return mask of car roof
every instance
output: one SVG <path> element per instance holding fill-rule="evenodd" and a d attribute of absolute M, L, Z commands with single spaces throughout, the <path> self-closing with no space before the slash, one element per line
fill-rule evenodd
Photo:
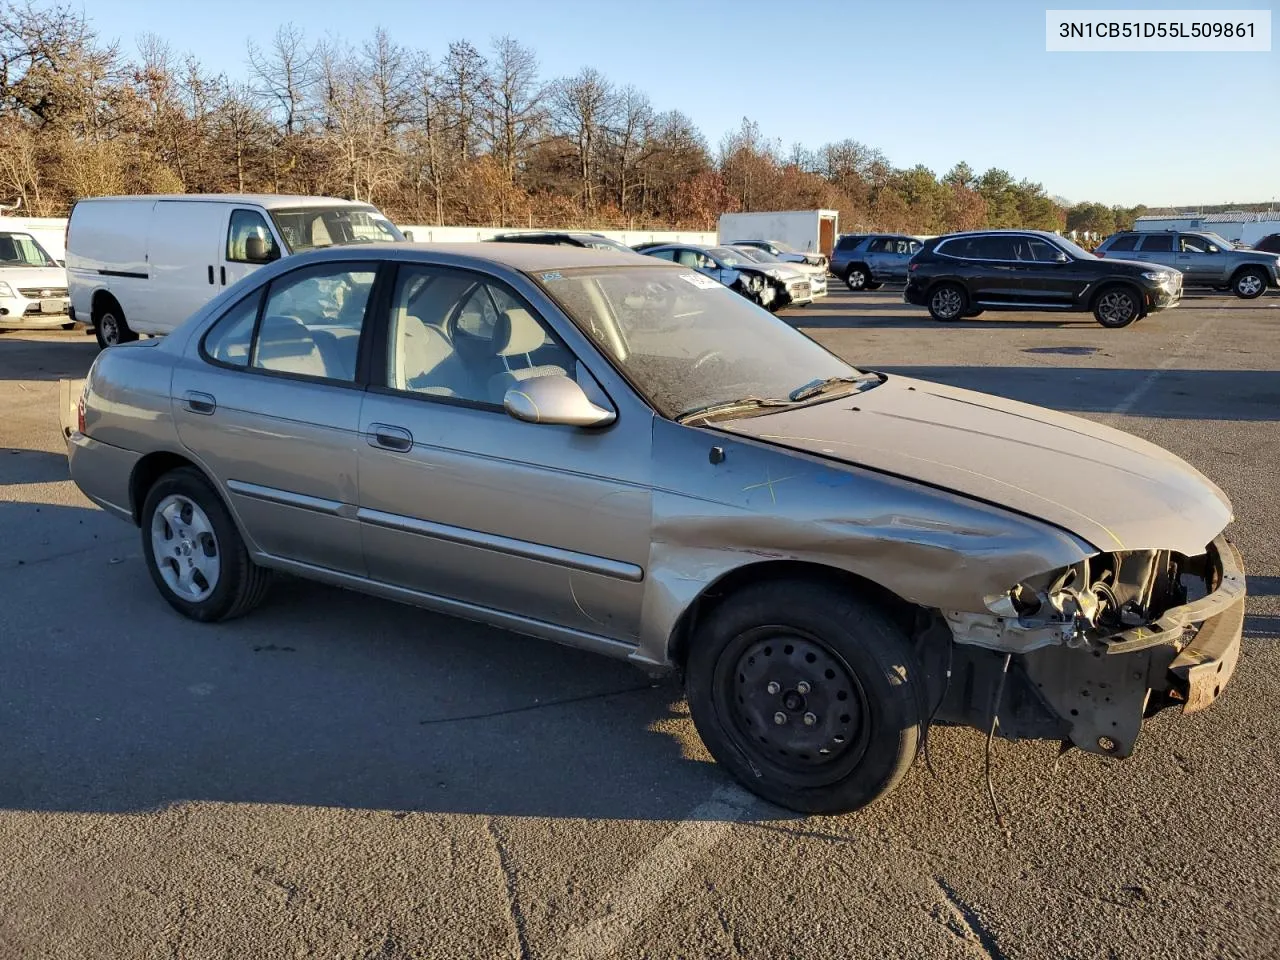
<path fill-rule="evenodd" d="M 252 204 L 268 209 L 289 208 L 300 206 L 345 206 L 365 208 L 374 207 L 372 203 L 325 196 L 267 194 L 236 194 L 232 193 L 216 194 L 202 194 L 118 195 L 86 198 L 79 202 L 162 201 L 173 201 Z"/>
<path fill-rule="evenodd" d="M 371 255 L 376 259 L 411 259 L 414 253 L 442 255 L 460 266 L 474 266 L 501 265 L 524 273 L 583 267 L 632 266 L 663 263 L 640 253 L 571 246 L 489 242 L 438 243 L 434 242 L 379 242 L 367 244 L 331 246 L 287 258 L 295 263 L 299 257 L 312 261 L 360 259 Z"/>
<path fill-rule="evenodd" d="M 1058 235 L 1050 231 L 1034 229 L 1000 228 L 963 231 L 942 235 L 932 239 L 943 240 L 969 236 L 1002 235 L 1031 235 L 1054 239 L 1063 239 Z"/>

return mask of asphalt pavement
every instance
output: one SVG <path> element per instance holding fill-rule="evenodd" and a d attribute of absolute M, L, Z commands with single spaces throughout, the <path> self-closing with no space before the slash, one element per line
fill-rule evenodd
<path fill-rule="evenodd" d="M 894 795 L 856 816 L 804 818 L 767 805 L 731 784 L 699 744 L 678 686 L 600 657 L 301 581 L 282 581 L 255 615 L 220 626 L 184 621 L 161 600 L 143 568 L 139 532 L 94 508 L 70 483 L 57 426 L 57 379 L 84 376 L 98 348 L 82 331 L 0 336 L 0 958 L 638 958 L 1275 958 L 1280 952 L 1280 297 L 1189 296 L 1177 309 L 1110 331 L 1083 315 L 994 314 L 941 326 L 890 289 L 855 295 L 834 286 L 828 298 L 786 317 L 854 364 L 938 380 L 1054 407 L 1130 431 L 1174 450 L 1221 485 L 1237 508 L 1231 534 L 1246 559 L 1250 593 L 1244 650 L 1234 679 L 1213 709 L 1190 717 L 1167 711 L 1148 723 L 1134 757 L 1120 762 L 1037 743 L 996 742 L 992 773 L 1010 833 L 994 822 L 983 784 L 983 736 L 967 729 L 935 728 L 930 738 L 933 773 L 920 761 Z"/>

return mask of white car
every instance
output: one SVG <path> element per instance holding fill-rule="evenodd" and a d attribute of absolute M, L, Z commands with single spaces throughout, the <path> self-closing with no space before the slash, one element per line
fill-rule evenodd
<path fill-rule="evenodd" d="M 75 325 L 68 313 L 68 288 L 66 272 L 30 233 L 0 231 L 0 329 L 70 329 Z"/>
<path fill-rule="evenodd" d="M 827 267 L 804 261 L 785 261 L 758 246 L 753 242 L 743 242 L 728 245 L 735 251 L 758 263 L 786 267 L 797 271 L 809 277 L 811 300 L 826 296 L 828 292 L 827 285 Z"/>

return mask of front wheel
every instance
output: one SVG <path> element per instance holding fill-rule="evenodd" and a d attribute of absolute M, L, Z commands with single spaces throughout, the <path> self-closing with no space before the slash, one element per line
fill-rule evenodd
<path fill-rule="evenodd" d="M 964 291 L 959 285 L 951 283 L 942 283 L 931 292 L 928 307 L 931 316 L 936 320 L 944 322 L 953 321 L 961 317 L 967 306 L 967 298 Z"/>
<path fill-rule="evenodd" d="M 1140 305 L 1137 295 L 1132 291 L 1123 287 L 1112 287 L 1102 291 L 1095 304 L 1093 312 L 1098 324 L 1108 328 L 1123 328 L 1138 319 L 1140 312 Z"/>
<path fill-rule="evenodd" d="M 1253 299 L 1259 296 L 1266 290 L 1268 276 L 1259 268 L 1247 268 L 1239 273 L 1233 278 L 1232 289 L 1237 297 L 1243 299 Z"/>
<path fill-rule="evenodd" d="M 852 812 L 891 792 L 914 762 L 923 724 L 916 666 L 906 635 L 873 604 L 842 591 L 803 581 L 775 581 L 728 598 L 697 631 L 687 665 L 686 688 L 692 718 L 702 740 L 720 765 L 751 791 L 780 806 L 805 813 L 834 814 Z"/>
<path fill-rule="evenodd" d="M 189 467 L 176 469 L 160 478 L 148 492 L 140 517 L 144 557 L 154 583 L 169 604 L 185 616 L 201 622 L 224 621 L 248 612 L 262 601 L 270 581 L 270 571 L 252 562 L 238 530 L 216 491 L 199 471 Z"/>
<path fill-rule="evenodd" d="M 978 308 L 965 310 L 961 316 L 966 319 L 975 318 L 983 314 L 985 310 Z"/>

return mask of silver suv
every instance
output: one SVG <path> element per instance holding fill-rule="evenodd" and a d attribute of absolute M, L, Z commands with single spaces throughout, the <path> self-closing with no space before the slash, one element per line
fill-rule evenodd
<path fill-rule="evenodd" d="M 1109 237 L 1093 252 L 1100 257 L 1115 257 L 1170 266 L 1182 272 L 1184 286 L 1207 286 L 1223 291 L 1230 290 L 1241 299 L 1252 299 L 1261 295 L 1267 288 L 1280 286 L 1280 259 L 1273 253 L 1234 247 L 1231 242 L 1213 233 L 1170 231 L 1120 232 Z"/>
<path fill-rule="evenodd" d="M 843 279 L 852 291 L 875 290 L 887 282 L 906 282 L 910 259 L 921 247 L 921 241 L 914 237 L 900 234 L 859 234 L 839 237 L 832 255 L 829 272 Z"/>

